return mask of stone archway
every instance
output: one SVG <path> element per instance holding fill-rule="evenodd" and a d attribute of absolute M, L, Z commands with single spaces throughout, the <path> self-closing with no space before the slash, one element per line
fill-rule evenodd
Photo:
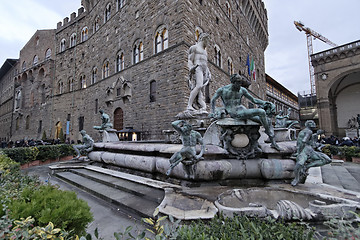
<path fill-rule="evenodd" d="M 122 130 L 124 128 L 123 125 L 124 127 L 123 121 L 124 123 L 123 119 L 124 121 L 124 116 L 122 108 L 118 107 L 120 108 L 116 108 L 114 112 L 114 129 L 118 130 Z"/>
<path fill-rule="evenodd" d="M 347 123 L 350 118 L 357 116 L 360 112 L 360 40 L 353 42 L 311 55 L 311 62 L 314 68 L 316 87 L 317 108 L 319 119 L 319 128 L 325 130 L 325 134 L 328 136 L 332 134 L 341 137 L 345 136 L 348 128 Z"/>
<path fill-rule="evenodd" d="M 345 136 L 348 128 L 348 123 L 349 119 L 357 116 L 360 112 L 360 70 L 346 75 L 336 80 L 330 87 L 329 92 L 330 112 L 332 116 L 332 124 L 331 124 L 335 134 L 341 136 Z"/>

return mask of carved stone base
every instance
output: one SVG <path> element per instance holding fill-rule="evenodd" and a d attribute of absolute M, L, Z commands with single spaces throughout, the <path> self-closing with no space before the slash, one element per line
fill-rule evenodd
<path fill-rule="evenodd" d="M 274 134 L 275 134 L 274 138 L 276 142 L 293 141 L 297 139 L 296 134 L 296 129 L 290 128 L 274 128 Z M 266 141 L 265 139 L 265 142 L 270 142 L 270 140 L 268 137 Z"/>
<path fill-rule="evenodd" d="M 198 110 L 193 111 L 189 110 L 185 110 L 185 111 L 178 113 L 175 117 L 180 120 L 185 120 L 187 121 L 193 126 L 194 130 L 197 130 L 197 128 L 207 128 L 210 124 L 210 119 L 208 118 L 208 114 L 210 114 L 206 111 L 202 111 Z"/>
<path fill-rule="evenodd" d="M 217 121 L 210 126 L 206 132 L 204 136 L 204 142 L 207 144 L 212 144 L 220 146 L 227 150 L 230 155 L 235 157 L 239 159 L 247 159 L 256 157 L 257 153 L 261 152 L 258 141 L 260 134 L 259 132 L 260 124 L 250 120 L 237 120 L 230 118 L 225 118 Z"/>

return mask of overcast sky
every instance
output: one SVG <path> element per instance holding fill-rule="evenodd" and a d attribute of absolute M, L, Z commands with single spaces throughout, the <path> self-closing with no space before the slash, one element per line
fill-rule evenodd
<path fill-rule="evenodd" d="M 310 86 L 306 39 L 305 34 L 294 27 L 293 20 L 300 20 L 308 27 L 314 30 L 338 45 L 346 44 L 360 39 L 360 16 L 359 12 L 360 6 L 360 0 L 346 0 L 342 1 L 334 0 L 263 0 L 268 11 L 269 39 L 269 45 L 265 52 L 265 63 L 266 73 L 286 87 L 295 94 L 300 91 L 310 91 Z M 18 58 L 21 49 L 31 37 L 37 29 L 47 29 L 56 28 L 57 23 L 77 10 L 80 6 L 81 0 L 16 0 L 10 1 L 0 0 L 0 64 L 2 65 L 6 58 Z M 332 47 L 318 40 L 313 40 L 314 54 Z"/>

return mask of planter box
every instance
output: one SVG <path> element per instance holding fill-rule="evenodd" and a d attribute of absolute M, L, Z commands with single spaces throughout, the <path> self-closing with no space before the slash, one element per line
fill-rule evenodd
<path fill-rule="evenodd" d="M 29 167 L 29 163 L 25 163 L 21 165 L 20 167 L 21 171 L 23 169 L 27 169 Z"/>
<path fill-rule="evenodd" d="M 36 161 L 29 162 L 29 167 L 35 166 L 39 166 L 41 161 L 39 160 L 34 160 Z"/>
<path fill-rule="evenodd" d="M 344 160 L 345 162 L 345 158 L 340 157 L 342 156 L 337 155 L 333 155 L 332 158 L 333 159 L 340 160 Z"/>
<path fill-rule="evenodd" d="M 73 159 L 73 156 L 64 156 L 66 157 L 62 157 L 58 160 L 61 161 L 67 161 Z"/>

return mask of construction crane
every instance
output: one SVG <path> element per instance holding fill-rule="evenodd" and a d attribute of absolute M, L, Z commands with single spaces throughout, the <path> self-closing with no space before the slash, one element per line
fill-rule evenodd
<path fill-rule="evenodd" d="M 295 26 L 300 32 L 303 31 L 305 32 L 307 39 L 308 56 L 309 66 L 310 79 L 311 91 L 311 95 L 315 95 L 316 93 L 314 70 L 313 66 L 311 64 L 311 57 L 310 57 L 313 53 L 312 36 L 314 39 L 318 39 L 334 47 L 339 46 L 320 34 L 313 30 L 309 28 L 304 26 L 304 24 L 299 21 L 294 21 Z"/>

